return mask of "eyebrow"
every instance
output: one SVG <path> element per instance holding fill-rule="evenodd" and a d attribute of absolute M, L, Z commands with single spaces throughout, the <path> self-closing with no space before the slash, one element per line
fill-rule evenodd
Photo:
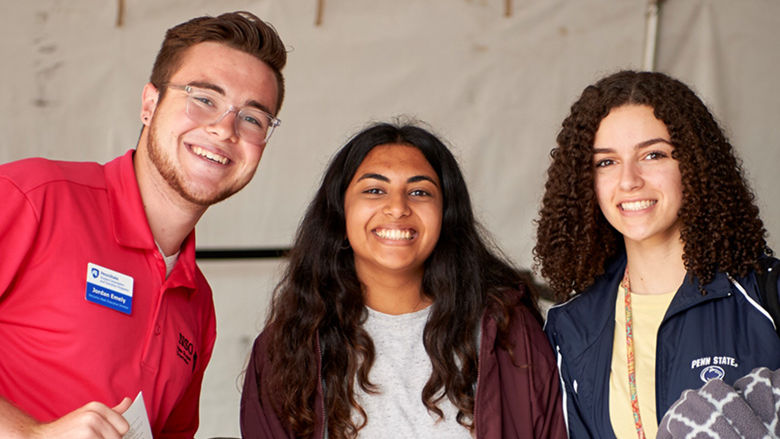
<path fill-rule="evenodd" d="M 212 90 L 224 96 L 225 92 L 223 88 L 215 84 L 201 81 L 193 81 L 188 83 L 188 85 L 195 87 Z"/>
<path fill-rule="evenodd" d="M 199 81 L 193 81 L 188 83 L 188 85 L 195 87 L 211 90 L 216 92 L 223 96 L 226 96 L 225 90 L 221 87 L 215 84 L 207 82 Z M 273 116 L 272 111 L 266 106 L 259 102 L 254 100 L 250 100 L 243 106 L 248 106 L 256 108 L 268 114 Z"/>
<path fill-rule="evenodd" d="M 640 142 L 634 146 L 634 149 L 639 149 L 658 143 L 665 143 L 673 147 L 675 146 L 670 141 L 662 138 L 653 138 Z M 607 153 L 614 152 L 614 149 L 610 148 L 593 148 L 594 154 L 603 153 Z"/>
<path fill-rule="evenodd" d="M 389 183 L 390 179 L 382 174 L 372 173 L 366 173 L 359 177 L 358 181 L 366 179 L 374 179 Z M 424 175 L 416 175 L 418 176 L 413 176 L 407 179 L 407 183 L 413 183 L 423 181 L 429 181 L 437 187 L 439 186 L 431 177 Z"/>

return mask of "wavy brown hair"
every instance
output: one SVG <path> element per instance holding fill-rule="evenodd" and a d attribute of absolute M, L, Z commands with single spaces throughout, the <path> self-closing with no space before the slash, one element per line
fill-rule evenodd
<path fill-rule="evenodd" d="M 702 286 L 712 280 L 717 271 L 743 276 L 753 269 L 758 269 L 757 261 L 766 251 L 765 230 L 752 192 L 743 175 L 742 165 L 712 114 L 691 89 L 680 81 L 661 73 L 622 71 L 606 77 L 587 87 L 573 105 L 557 137 L 557 147 L 551 151 L 552 162 L 548 169 L 548 177 L 537 224 L 537 241 L 534 252 L 536 267 L 548 282 L 558 300 L 564 300 L 574 293 L 580 293 L 592 284 L 597 276 L 603 273 L 607 262 L 624 251 L 623 237 L 607 221 L 599 208 L 594 187 L 593 142 L 601 120 L 614 108 L 625 105 L 645 105 L 653 108 L 655 116 L 667 126 L 674 148 L 671 156 L 678 161 L 682 182 L 683 203 L 678 215 L 681 220 L 681 237 L 684 247 L 683 261 L 687 270 L 698 278 Z"/>
<path fill-rule="evenodd" d="M 420 150 L 436 172 L 442 187 L 443 205 L 441 233 L 434 250 L 425 263 L 422 290 L 434 301 L 423 335 L 423 343 L 432 363 L 432 372 L 420 396 L 428 410 L 440 417 L 444 415 L 437 405 L 442 398 L 448 398 L 458 410 L 457 422 L 473 430 L 474 389 L 477 378 L 477 337 L 482 316 L 487 312 L 498 326 L 498 345 L 511 352 L 511 345 L 506 338 L 512 306 L 526 306 L 541 321 L 528 273 L 514 269 L 489 242 L 474 218 L 466 185 L 455 158 L 436 136 L 418 126 L 381 123 L 366 128 L 350 140 L 335 156 L 327 168 L 322 182 L 299 227 L 284 277 L 276 288 L 265 330 L 268 336 L 269 380 L 258 384 L 265 385 L 276 398 L 274 410 L 285 425 L 299 438 L 312 435 L 319 414 L 314 411 L 318 385 L 323 383 L 325 413 L 329 438 L 336 439 L 355 437 L 367 420 L 366 413 L 358 404 L 353 391 L 356 382 L 365 392 L 376 392 L 376 387 L 369 381 L 369 372 L 375 357 L 374 343 L 361 325 L 367 317 L 360 281 L 355 270 L 353 252 L 345 242 L 344 193 L 363 159 L 376 146 L 392 144 L 410 145 Z M 364 421 L 355 425 L 351 417 L 354 410 Z M 321 376 L 317 367 L 321 361 Z"/>

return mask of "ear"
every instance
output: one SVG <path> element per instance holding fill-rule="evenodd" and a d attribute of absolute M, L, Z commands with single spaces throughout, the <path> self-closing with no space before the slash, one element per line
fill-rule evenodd
<path fill-rule="evenodd" d="M 150 124 L 156 108 L 159 96 L 159 91 L 152 83 L 148 83 L 143 87 L 142 98 L 142 105 L 140 115 L 141 121 L 145 126 L 149 126 Z"/>

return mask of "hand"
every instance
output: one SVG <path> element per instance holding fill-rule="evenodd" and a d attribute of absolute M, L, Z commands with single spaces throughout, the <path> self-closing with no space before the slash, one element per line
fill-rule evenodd
<path fill-rule="evenodd" d="M 46 439 L 52 438 L 93 439 L 120 439 L 129 429 L 129 423 L 121 416 L 130 406 L 132 402 L 129 397 L 125 397 L 119 404 L 111 408 L 99 402 L 91 402 L 79 408 L 52 422 L 38 424 L 30 428 L 28 437 Z"/>

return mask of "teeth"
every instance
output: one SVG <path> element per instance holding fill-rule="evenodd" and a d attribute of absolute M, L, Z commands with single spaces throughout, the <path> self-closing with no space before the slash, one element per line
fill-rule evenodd
<path fill-rule="evenodd" d="M 412 239 L 412 231 L 407 229 L 408 230 L 392 229 L 377 229 L 375 232 L 377 236 L 383 239 L 396 240 L 408 240 Z"/>
<path fill-rule="evenodd" d="M 622 209 L 628 211 L 636 211 L 640 210 L 645 209 L 655 204 L 657 202 L 654 200 L 640 200 L 642 201 L 625 202 L 620 204 Z"/>
<path fill-rule="evenodd" d="M 228 160 L 227 158 L 213 153 L 202 148 L 197 146 L 192 146 L 192 151 L 196 154 L 200 156 L 204 157 L 212 161 L 217 162 L 224 165 L 227 164 Z"/>

